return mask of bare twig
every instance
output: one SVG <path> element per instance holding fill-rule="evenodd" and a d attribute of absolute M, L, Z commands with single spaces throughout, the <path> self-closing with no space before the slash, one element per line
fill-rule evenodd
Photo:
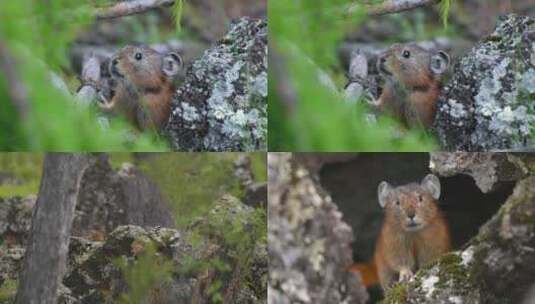
<path fill-rule="evenodd" d="M 404 11 L 423 6 L 435 4 L 440 2 L 440 0 L 386 0 L 379 4 L 374 5 L 359 3 L 354 4 L 349 7 L 348 12 L 350 14 L 363 7 L 367 8 L 367 14 L 373 16 L 395 13 Z"/>
<path fill-rule="evenodd" d="M 21 79 L 15 66 L 16 64 L 15 59 L 11 55 L 5 44 L 0 40 L 0 71 L 2 71 L 5 76 L 7 83 L 7 91 L 10 98 L 14 105 L 19 116 L 22 121 L 27 121 L 31 108 L 28 99 L 28 92 Z"/>
<path fill-rule="evenodd" d="M 97 19 L 107 19 L 114 18 L 136 14 L 152 9 L 157 8 L 161 6 L 169 6 L 175 3 L 175 0 L 132 0 L 128 1 L 123 1 L 108 7 L 102 8 L 95 10 L 94 15 Z"/>

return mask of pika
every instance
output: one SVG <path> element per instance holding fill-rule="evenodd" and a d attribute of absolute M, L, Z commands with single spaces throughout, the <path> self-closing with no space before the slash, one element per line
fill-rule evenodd
<path fill-rule="evenodd" d="M 379 282 L 384 290 L 392 286 L 397 277 L 399 281 L 405 281 L 411 278 L 415 271 L 449 251 L 450 247 L 450 237 L 446 222 L 437 205 L 441 189 L 439 180 L 435 175 L 429 174 L 419 183 L 411 183 L 406 185 L 395 187 L 383 180 L 378 187 L 378 198 L 380 206 L 385 210 L 384 222 L 376 243 L 373 261 L 367 264 L 356 264 L 350 267 L 349 271 L 360 272 L 363 277 L 364 285 L 369 286 Z"/>
<path fill-rule="evenodd" d="M 385 84 L 379 98 L 370 104 L 376 107 L 382 112 L 386 112 L 398 119 L 408 127 L 422 126 L 428 128 L 432 125 L 435 115 L 443 76 L 449 66 L 450 60 L 448 54 L 442 51 L 428 51 L 414 44 L 394 44 L 377 59 L 377 69 L 385 80 Z"/>
<path fill-rule="evenodd" d="M 170 115 L 172 97 L 176 89 L 174 83 L 176 77 L 183 67 L 183 59 L 177 54 L 172 52 L 164 55 L 148 47 L 140 46 L 126 46 L 110 58 L 108 69 L 113 85 L 110 92 L 111 100 L 98 104 L 104 112 L 119 114 L 123 116 L 141 131 L 152 129 L 159 131 L 165 127 Z"/>

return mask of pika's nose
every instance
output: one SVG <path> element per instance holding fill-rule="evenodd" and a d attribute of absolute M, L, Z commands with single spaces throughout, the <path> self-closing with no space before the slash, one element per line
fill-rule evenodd
<path fill-rule="evenodd" d="M 407 218 L 408 216 L 410 220 L 413 220 L 415 216 L 415 214 L 414 210 L 411 210 L 407 212 Z"/>
<path fill-rule="evenodd" d="M 385 56 L 384 55 L 379 58 L 380 64 L 384 64 L 386 60 Z"/>

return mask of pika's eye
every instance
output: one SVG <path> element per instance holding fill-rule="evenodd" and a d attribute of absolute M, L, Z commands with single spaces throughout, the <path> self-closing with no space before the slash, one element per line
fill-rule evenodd
<path fill-rule="evenodd" d="M 141 60 L 143 56 L 142 55 L 141 53 L 137 52 L 134 57 L 135 57 L 136 60 Z"/>
<path fill-rule="evenodd" d="M 404 50 L 402 54 L 403 57 L 405 58 L 409 58 L 410 56 L 410 52 L 408 50 Z"/>
<path fill-rule="evenodd" d="M 400 206 L 400 201 L 398 200 L 396 200 L 395 203 L 396 206 Z"/>
<path fill-rule="evenodd" d="M 420 195 L 418 197 L 419 202 L 423 202 L 423 197 L 424 196 Z"/>

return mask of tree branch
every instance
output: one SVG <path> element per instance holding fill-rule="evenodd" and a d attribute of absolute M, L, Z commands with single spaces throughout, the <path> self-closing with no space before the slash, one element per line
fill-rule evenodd
<path fill-rule="evenodd" d="M 371 16 L 375 16 L 387 14 L 400 12 L 423 6 L 435 4 L 440 2 L 440 0 L 386 0 L 379 4 L 374 5 L 357 3 L 352 5 L 348 8 L 348 13 L 353 14 L 357 10 L 363 7 L 367 8 L 367 14 Z"/>
<path fill-rule="evenodd" d="M 94 15 L 96 19 L 107 19 L 114 18 L 136 14 L 144 12 L 151 9 L 157 8 L 161 6 L 169 6 L 175 3 L 175 0 L 132 0 L 128 1 L 124 1 L 108 7 L 96 9 Z"/>

